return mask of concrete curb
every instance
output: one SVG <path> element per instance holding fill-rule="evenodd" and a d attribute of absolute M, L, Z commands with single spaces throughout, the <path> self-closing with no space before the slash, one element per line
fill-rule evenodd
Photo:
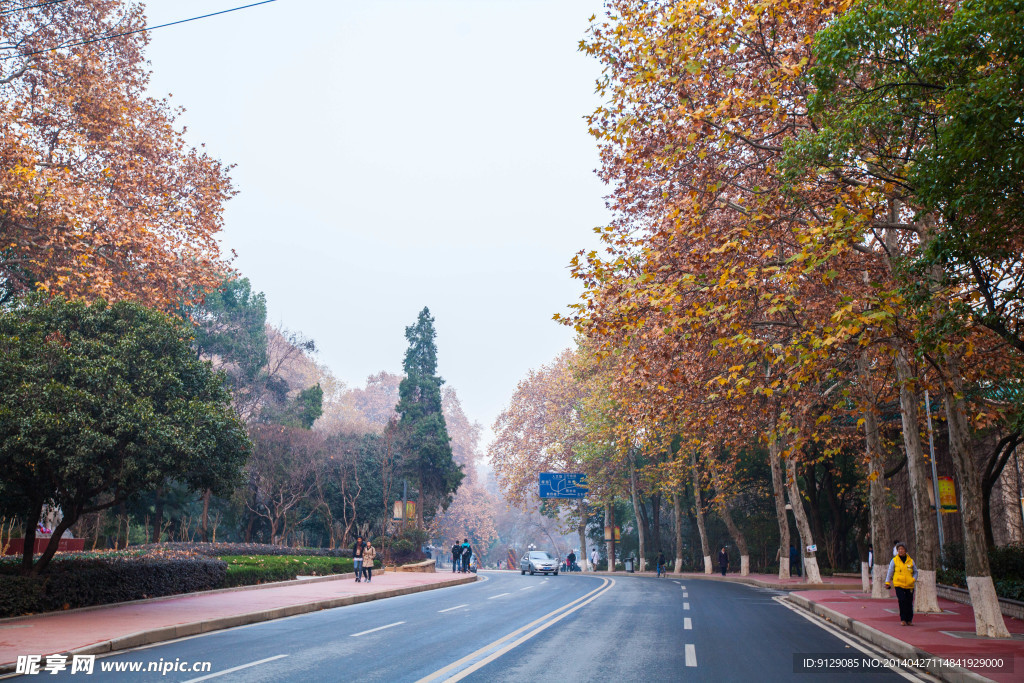
<path fill-rule="evenodd" d="M 797 594 L 792 593 L 783 599 L 805 610 L 822 617 L 844 630 L 848 631 L 879 647 L 898 658 L 909 659 L 937 658 L 937 656 L 910 644 Z M 945 683 L 994 683 L 991 679 L 969 670 L 959 667 L 939 667 L 926 669 Z"/>
<path fill-rule="evenodd" d="M 247 613 L 141 631 L 83 647 L 58 653 L 69 656 L 88 654 L 99 655 L 230 628 L 283 618 L 312 612 L 382 599 L 471 583 L 478 580 L 477 575 L 447 580 L 443 582 L 398 588 L 378 592 L 335 598 Z M 13 672 L 16 667 L 16 662 L 0 664 L 0 675 Z M 286 581 L 275 584 L 262 584 L 258 587 L 281 585 Z M 344 575 L 335 575 L 324 579 L 336 579 Z M 217 592 L 225 592 L 233 589 L 224 589 Z M 314 581 L 308 579 L 302 582 Z"/>

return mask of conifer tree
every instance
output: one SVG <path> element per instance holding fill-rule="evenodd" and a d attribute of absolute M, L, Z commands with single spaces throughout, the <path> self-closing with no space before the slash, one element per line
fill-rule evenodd
<path fill-rule="evenodd" d="M 409 343 L 403 364 L 405 376 L 399 387 L 399 402 L 396 409 L 404 445 L 405 473 L 419 490 L 419 504 L 416 511 L 418 527 L 423 528 L 425 515 L 428 521 L 439 507 L 446 509 L 464 477 L 461 467 L 454 462 L 447 428 L 442 409 L 441 386 L 444 382 L 437 374 L 437 352 L 435 340 L 434 320 L 426 306 L 419 314 L 416 324 L 406 328 L 406 337 Z"/>

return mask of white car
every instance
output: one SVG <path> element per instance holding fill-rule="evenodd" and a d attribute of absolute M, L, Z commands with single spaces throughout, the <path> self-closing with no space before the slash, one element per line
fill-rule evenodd
<path fill-rule="evenodd" d="M 521 575 L 525 575 L 528 572 L 532 575 L 539 573 L 558 575 L 559 565 L 559 560 L 545 551 L 531 551 L 523 555 L 520 562 Z"/>

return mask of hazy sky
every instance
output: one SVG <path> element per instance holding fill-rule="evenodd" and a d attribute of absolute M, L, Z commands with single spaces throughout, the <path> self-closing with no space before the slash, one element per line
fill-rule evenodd
<path fill-rule="evenodd" d="M 468 416 L 489 428 L 527 370 L 549 361 L 573 340 L 571 332 L 550 319 L 578 296 L 579 286 L 568 277 L 567 262 L 577 250 L 597 246 L 592 228 L 607 222 L 602 185 L 593 174 L 598 152 L 582 118 L 596 106 L 597 63 L 577 51 L 593 13 L 601 12 L 601 0 L 375 0 L 369 1 L 279 0 L 275 3 L 152 32 L 148 55 L 153 67 L 153 94 L 173 93 L 172 101 L 185 107 L 190 139 L 236 167 L 232 174 L 240 194 L 228 204 L 224 245 L 239 255 L 234 265 L 268 296 L 269 318 L 316 340 L 320 359 L 351 387 L 380 369 L 399 373 L 405 348 L 404 330 L 427 305 L 437 320 L 440 374 L 458 391 Z M 147 8 L 151 25 L 246 4 L 243 0 L 152 0 Z"/>

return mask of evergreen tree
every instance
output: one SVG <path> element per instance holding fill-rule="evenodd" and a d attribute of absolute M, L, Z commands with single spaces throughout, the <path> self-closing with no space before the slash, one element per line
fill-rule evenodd
<path fill-rule="evenodd" d="M 453 459 L 450 440 L 442 410 L 441 386 L 444 382 L 437 374 L 437 352 L 435 340 L 434 320 L 426 306 L 419 314 L 416 324 L 406 328 L 406 337 L 409 343 L 403 365 L 405 376 L 399 387 L 399 402 L 396 409 L 400 417 L 399 426 L 404 441 L 405 473 L 415 484 L 420 492 L 417 510 L 417 525 L 423 527 L 425 515 L 429 521 L 438 507 L 446 509 L 465 475 Z"/>

